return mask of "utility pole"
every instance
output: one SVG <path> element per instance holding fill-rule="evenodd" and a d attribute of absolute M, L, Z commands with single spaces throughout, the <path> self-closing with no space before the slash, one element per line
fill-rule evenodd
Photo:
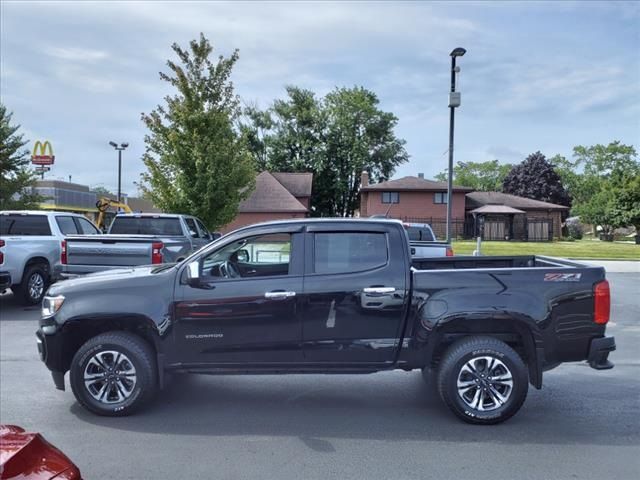
<path fill-rule="evenodd" d="M 446 241 L 451 243 L 452 211 L 453 168 L 454 146 L 454 128 L 455 108 L 459 107 L 461 103 L 461 97 L 460 92 L 456 92 L 456 75 L 460 69 L 456 65 L 456 57 L 462 57 L 466 52 L 465 48 L 457 47 L 450 53 L 451 59 L 451 84 L 449 98 L 450 117 L 449 142 L 448 174 L 447 197 Z"/>

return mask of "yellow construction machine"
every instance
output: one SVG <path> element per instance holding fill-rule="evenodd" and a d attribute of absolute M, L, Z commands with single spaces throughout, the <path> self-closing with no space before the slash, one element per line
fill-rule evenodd
<path fill-rule="evenodd" d="M 103 197 L 96 202 L 96 206 L 99 212 L 96 224 L 99 229 L 102 230 L 104 225 L 105 214 L 109 208 L 113 208 L 117 211 L 121 210 L 127 213 L 132 213 L 131 209 L 128 205 L 109 198 Z"/>

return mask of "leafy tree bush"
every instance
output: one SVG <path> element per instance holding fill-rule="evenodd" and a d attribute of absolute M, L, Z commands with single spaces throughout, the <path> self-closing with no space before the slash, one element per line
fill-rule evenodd
<path fill-rule="evenodd" d="M 479 191 L 501 191 L 505 179 L 514 166 L 510 164 L 500 164 L 498 160 L 492 160 L 483 162 L 457 162 L 453 169 L 453 180 L 455 185 L 470 187 Z M 443 182 L 448 180 L 447 171 L 436 174 L 435 179 Z"/>
<path fill-rule="evenodd" d="M 568 238 L 579 240 L 583 238 L 584 232 L 584 227 L 577 218 L 567 220 L 566 225 L 568 233 Z"/>
<path fill-rule="evenodd" d="M 214 49 L 201 33 L 199 40 L 191 41 L 187 50 L 173 43 L 172 48 L 180 62 L 168 61 L 169 74 L 160 73 L 160 78 L 176 89 L 176 94 L 165 97 L 165 104 L 159 106 L 149 114 L 142 114 L 142 119 L 150 132 L 145 138 L 146 149 L 143 159 L 148 171 L 142 175 L 141 189 L 144 195 L 164 211 L 186 213 L 198 216 L 212 229 L 228 223 L 235 217 L 239 203 L 250 194 L 255 180 L 255 170 L 244 140 L 233 126 L 240 114 L 239 100 L 229 79 L 233 68 L 239 57 L 236 50 L 228 59 L 220 55 L 216 63 L 209 59 Z"/>
<path fill-rule="evenodd" d="M 311 208 L 313 216 L 352 216 L 357 207 L 361 171 L 366 170 L 373 182 L 387 180 L 393 173 L 396 166 L 408 160 L 408 155 L 404 148 L 405 141 L 396 137 L 394 131 L 398 119 L 391 113 L 382 111 L 378 106 L 379 100 L 373 92 L 361 87 L 335 89 L 320 100 L 310 91 L 291 86 L 286 89 L 287 99 L 275 101 L 267 111 L 262 112 L 253 107 L 247 109 L 242 129 L 256 164 L 271 171 L 295 172 L 310 172 L 314 174 Z"/>
<path fill-rule="evenodd" d="M 28 150 L 24 148 L 28 142 L 23 135 L 18 133 L 20 125 L 11 125 L 12 115 L 2 103 L 0 106 L 0 210 L 18 209 L 35 209 L 44 198 L 34 192 L 33 189 L 36 179 L 34 172 L 29 168 L 30 156 Z"/>
<path fill-rule="evenodd" d="M 555 170 L 553 165 L 547 161 L 545 156 L 539 151 L 530 155 L 520 164 L 514 166 L 504 180 L 503 185 L 503 192 L 532 199 L 533 199 L 571 207 L 571 198 L 563 186 L 561 178 Z"/>

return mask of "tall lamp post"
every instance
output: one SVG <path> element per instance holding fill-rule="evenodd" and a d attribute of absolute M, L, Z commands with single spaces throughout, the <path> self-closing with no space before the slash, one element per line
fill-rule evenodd
<path fill-rule="evenodd" d="M 121 201 L 121 173 L 122 169 L 121 165 L 122 159 L 122 151 L 126 149 L 130 145 L 127 143 L 121 143 L 119 146 L 116 142 L 110 141 L 109 143 L 114 149 L 118 151 L 118 183 L 117 200 L 119 204 Z"/>
<path fill-rule="evenodd" d="M 451 87 L 449 97 L 450 118 L 449 141 L 448 178 L 447 203 L 446 242 L 451 242 L 452 208 L 453 170 L 454 138 L 454 124 L 455 108 L 459 107 L 461 103 L 461 97 L 460 92 L 455 92 L 456 82 L 456 75 L 460 69 L 456 65 L 456 57 L 462 57 L 466 52 L 465 48 L 457 47 L 450 53 L 451 59 Z"/>

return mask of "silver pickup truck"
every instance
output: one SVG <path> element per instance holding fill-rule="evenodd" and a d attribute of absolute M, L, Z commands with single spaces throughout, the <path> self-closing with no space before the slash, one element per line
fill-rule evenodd
<path fill-rule="evenodd" d="M 0 294 L 10 287 L 16 297 L 26 304 L 36 304 L 40 302 L 49 284 L 56 280 L 62 256 L 62 244 L 69 235 L 84 234 L 88 237 L 100 233 L 98 229 L 82 215 L 63 212 L 29 211 L 0 211 Z"/>
<path fill-rule="evenodd" d="M 170 263 L 180 261 L 216 238 L 220 235 L 210 233 L 199 219 L 188 215 L 137 213 L 135 214 L 118 214 L 114 219 L 107 234 L 91 236 L 72 236 L 67 238 L 64 243 L 65 256 L 60 266 L 60 275 L 66 278 L 109 269 L 139 265 Z"/>
<path fill-rule="evenodd" d="M 453 251 L 450 244 L 446 242 L 441 242 L 437 241 L 434 232 L 429 224 L 415 223 L 405 223 L 403 224 L 409 238 L 410 246 L 410 253 L 413 258 L 425 258 L 436 257 L 453 256 Z"/>

